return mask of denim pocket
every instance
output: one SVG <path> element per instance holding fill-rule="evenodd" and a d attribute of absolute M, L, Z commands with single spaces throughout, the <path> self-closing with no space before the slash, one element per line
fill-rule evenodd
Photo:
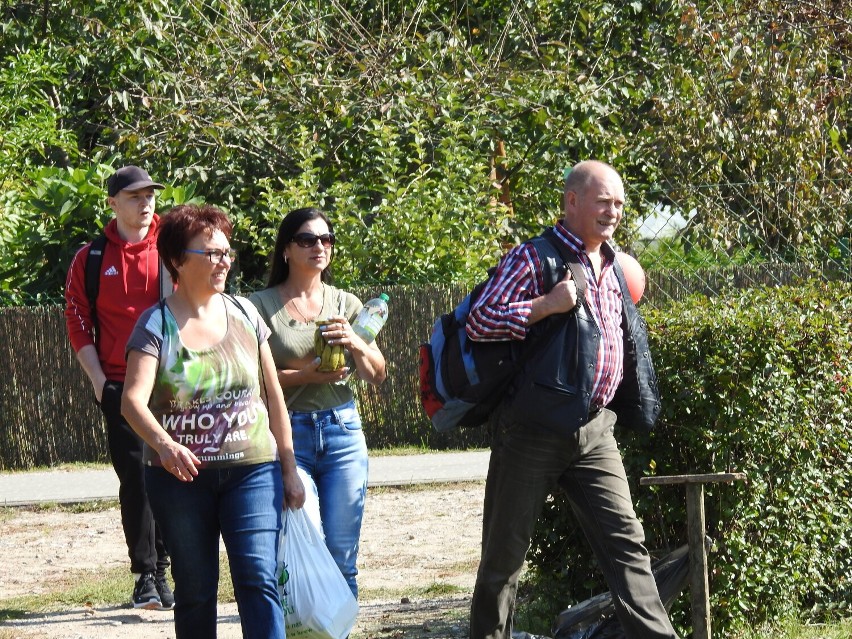
<path fill-rule="evenodd" d="M 338 424 L 348 431 L 360 431 L 362 427 L 360 415 L 354 405 L 355 404 L 347 404 L 333 410 Z"/>

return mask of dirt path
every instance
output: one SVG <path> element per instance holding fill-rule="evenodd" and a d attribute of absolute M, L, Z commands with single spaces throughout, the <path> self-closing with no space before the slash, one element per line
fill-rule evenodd
<path fill-rule="evenodd" d="M 479 555 L 483 487 L 482 483 L 395 489 L 371 489 L 367 501 L 361 548 L 359 585 L 362 593 L 362 608 L 354 636 L 399 639 L 418 637 L 466 637 L 469 599 Z M 95 513 L 72 513 L 55 510 L 46 511 L 6 510 L 0 519 L 0 609 L 8 598 L 53 590 L 57 582 L 68 582 L 70 575 L 84 570 L 92 573 L 126 564 L 126 555 L 117 508 Z M 134 610 L 128 607 L 95 607 L 54 611 L 0 624 L 0 639 L 24 638 L 149 639 L 174 636 L 171 613 Z M 241 638 L 235 603 L 220 606 L 219 635 L 220 639 Z M 423 592 L 404 603 L 387 593 L 412 590 Z M 447 592 L 447 585 L 459 589 L 453 594 L 427 594 Z"/>

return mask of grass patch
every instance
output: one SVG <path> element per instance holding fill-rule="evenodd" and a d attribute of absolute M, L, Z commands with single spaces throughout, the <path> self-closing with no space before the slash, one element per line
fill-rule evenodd
<path fill-rule="evenodd" d="M 60 503 L 50 503 L 48 502 L 21 507 L 34 512 L 44 512 L 48 511 L 65 512 L 73 514 L 80 514 L 102 512 L 113 509 L 119 509 L 119 503 L 117 499 L 108 499 L 104 500 L 90 500 L 78 502 Z"/>
<path fill-rule="evenodd" d="M 480 556 L 478 555 L 469 559 L 456 562 L 446 567 L 445 570 L 455 574 L 474 574 L 477 572 L 480 562 Z"/>
<path fill-rule="evenodd" d="M 115 605 L 129 602 L 133 581 L 126 567 L 116 567 L 109 569 L 102 569 L 95 571 L 69 571 L 60 578 L 53 581 L 51 589 L 40 593 L 7 599 L 0 602 L 0 618 L 5 619 L 20 617 L 20 613 L 41 612 L 72 607 L 91 605 Z"/>
<path fill-rule="evenodd" d="M 434 599 L 468 593 L 469 589 L 443 582 L 434 582 L 425 586 L 417 586 L 401 588 L 359 588 L 359 602 L 364 603 L 370 603 L 388 601 L 400 601 L 404 599 Z"/>
<path fill-rule="evenodd" d="M 489 450 L 485 448 L 474 448 L 462 450 L 438 450 L 422 446 L 409 445 L 405 446 L 376 449 L 368 449 L 369 456 L 374 457 L 420 455 L 452 453 L 463 452 L 475 452 Z"/>
<path fill-rule="evenodd" d="M 99 462 L 66 462 L 52 466 L 37 466 L 29 468 L 10 468 L 1 470 L 5 474 L 18 474 L 36 472 L 71 471 L 94 470 L 112 470 L 111 464 Z"/>
<path fill-rule="evenodd" d="M 75 514 L 80 514 L 100 512 L 119 508 L 119 503 L 117 499 L 106 499 L 104 500 L 92 500 L 77 502 L 60 503 L 56 502 L 43 502 L 18 506 L 4 506 L 0 507 L 0 521 L 7 520 L 22 512 L 44 513 L 57 512 L 65 512 Z"/>
<path fill-rule="evenodd" d="M 428 454 L 434 452 L 439 452 L 422 446 L 416 446 L 412 445 L 377 449 L 369 449 L 368 452 L 369 456 L 374 457 L 399 456 L 404 456 Z"/>
<path fill-rule="evenodd" d="M 847 639 L 852 636 L 852 620 L 846 620 L 824 624 L 810 624 L 802 623 L 796 620 L 791 620 L 776 627 L 765 627 L 753 629 L 744 629 L 733 634 L 734 639 Z"/>
<path fill-rule="evenodd" d="M 469 589 L 443 582 L 434 582 L 424 588 L 419 589 L 418 596 L 431 599 L 445 597 L 457 594 L 467 593 Z"/>
<path fill-rule="evenodd" d="M 410 588 L 403 588 L 395 589 L 383 587 L 375 588 L 366 588 L 359 585 L 359 603 L 368 603 L 388 601 L 398 601 L 404 597 L 412 597 L 414 590 Z"/>
<path fill-rule="evenodd" d="M 45 612 L 73 607 L 107 605 L 118 605 L 130 602 L 130 592 L 133 587 L 133 579 L 125 566 L 94 571 L 78 570 L 66 573 L 53 581 L 51 589 L 35 595 L 26 595 L 3 600 L 0 604 L 4 613 L 9 611 L 38 612 Z"/>
<path fill-rule="evenodd" d="M 0 610 L 0 622 L 8 621 L 23 618 L 27 613 L 27 611 L 12 607 L 8 608 L 2 607 Z M 0 639 L 6 636 L 0 630 Z"/>
<path fill-rule="evenodd" d="M 78 570 L 68 572 L 59 579 L 54 581 L 50 590 L 36 594 L 0 600 L 0 621 L 10 620 L 20 618 L 28 613 L 41 612 L 85 606 L 119 606 L 125 604 L 130 607 L 130 596 L 133 584 L 132 577 L 125 566 L 93 571 Z M 220 576 L 218 602 L 223 603 L 230 603 L 235 601 L 232 582 L 226 553 L 219 553 Z"/>
<path fill-rule="evenodd" d="M 485 486 L 485 480 L 474 480 L 466 482 L 450 482 L 442 483 L 438 482 L 424 483 L 415 483 L 400 485 L 390 485 L 368 486 L 368 495 L 396 493 L 414 493 L 423 492 L 446 491 L 473 486 Z"/>

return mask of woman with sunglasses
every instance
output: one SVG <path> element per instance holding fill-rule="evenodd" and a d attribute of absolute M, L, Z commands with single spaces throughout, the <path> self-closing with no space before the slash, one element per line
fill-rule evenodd
<path fill-rule="evenodd" d="M 345 381 L 352 370 L 363 380 L 372 384 L 380 384 L 386 377 L 385 359 L 375 343 L 366 343 L 353 331 L 351 323 L 363 305 L 357 297 L 332 286 L 331 264 L 335 241 L 331 223 L 323 212 L 314 208 L 300 208 L 288 213 L 280 225 L 271 259 L 271 269 L 267 287 L 249 297 L 272 330 L 269 344 L 290 414 L 297 465 L 314 480 L 318 493 L 320 514 L 327 546 L 357 599 L 357 554 L 367 486 L 368 462 L 366 444 L 352 391 Z M 314 343 L 316 320 L 331 319 L 323 334 L 328 344 L 344 346 L 347 366 L 340 370 L 327 372 L 319 371 L 320 359 L 316 357 Z"/>
<path fill-rule="evenodd" d="M 145 483 L 151 506 L 171 555 L 176 601 L 174 616 L 176 638 L 215 638 L 216 629 L 220 534 L 226 547 L 243 634 L 247 639 L 284 637 L 284 619 L 276 582 L 276 555 L 284 505 L 300 508 L 305 502 L 305 490 L 297 471 L 288 415 L 268 345 L 269 330 L 248 300 L 224 295 L 226 278 L 235 254 L 229 244 L 232 225 L 226 215 L 214 207 L 178 206 L 162 218 L 157 246 L 161 259 L 176 285 L 174 293 L 142 314 L 127 343 L 127 375 L 121 411 L 144 441 Z"/>

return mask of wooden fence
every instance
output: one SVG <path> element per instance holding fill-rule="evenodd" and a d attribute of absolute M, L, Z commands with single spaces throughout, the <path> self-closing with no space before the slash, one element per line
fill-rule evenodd
<path fill-rule="evenodd" d="M 0 470 L 21 469 L 78 461 L 106 461 L 108 456 L 102 419 L 90 384 L 81 369 L 67 340 L 62 306 L 0 308 Z M 390 318 L 378 341 L 388 362 L 388 379 L 377 388 L 354 382 L 369 448 L 377 449 L 403 445 L 423 446 L 436 449 L 461 448 L 487 445 L 486 429 L 471 429 L 450 434 L 436 434 L 420 407 L 418 396 L 418 345 L 428 339 L 435 316 L 452 308 L 468 291 L 461 284 L 352 289 L 363 301 L 385 291 L 390 297 Z M 643 304 L 660 305 L 695 291 L 713 295 L 723 288 L 794 283 L 804 277 L 848 278 L 849 272 L 830 274 L 825 270 L 789 265 L 775 265 L 685 273 L 648 273 L 649 286 Z"/>
<path fill-rule="evenodd" d="M 78 461 L 107 462 L 108 454 L 103 422 L 91 385 L 77 362 L 67 338 L 62 306 L 0 308 L 0 466 L 0 470 L 21 469 Z M 424 446 L 437 449 L 462 448 L 486 445 L 485 429 L 473 429 L 448 435 L 435 432 L 420 407 L 418 397 L 418 345 L 428 339 L 434 317 L 450 308 L 466 294 L 462 286 L 394 286 L 377 289 L 362 288 L 352 291 L 364 301 L 384 291 L 390 296 L 391 316 L 378 340 L 388 362 L 388 379 L 378 388 L 354 382 L 369 448 L 376 449 L 405 445 Z"/>

